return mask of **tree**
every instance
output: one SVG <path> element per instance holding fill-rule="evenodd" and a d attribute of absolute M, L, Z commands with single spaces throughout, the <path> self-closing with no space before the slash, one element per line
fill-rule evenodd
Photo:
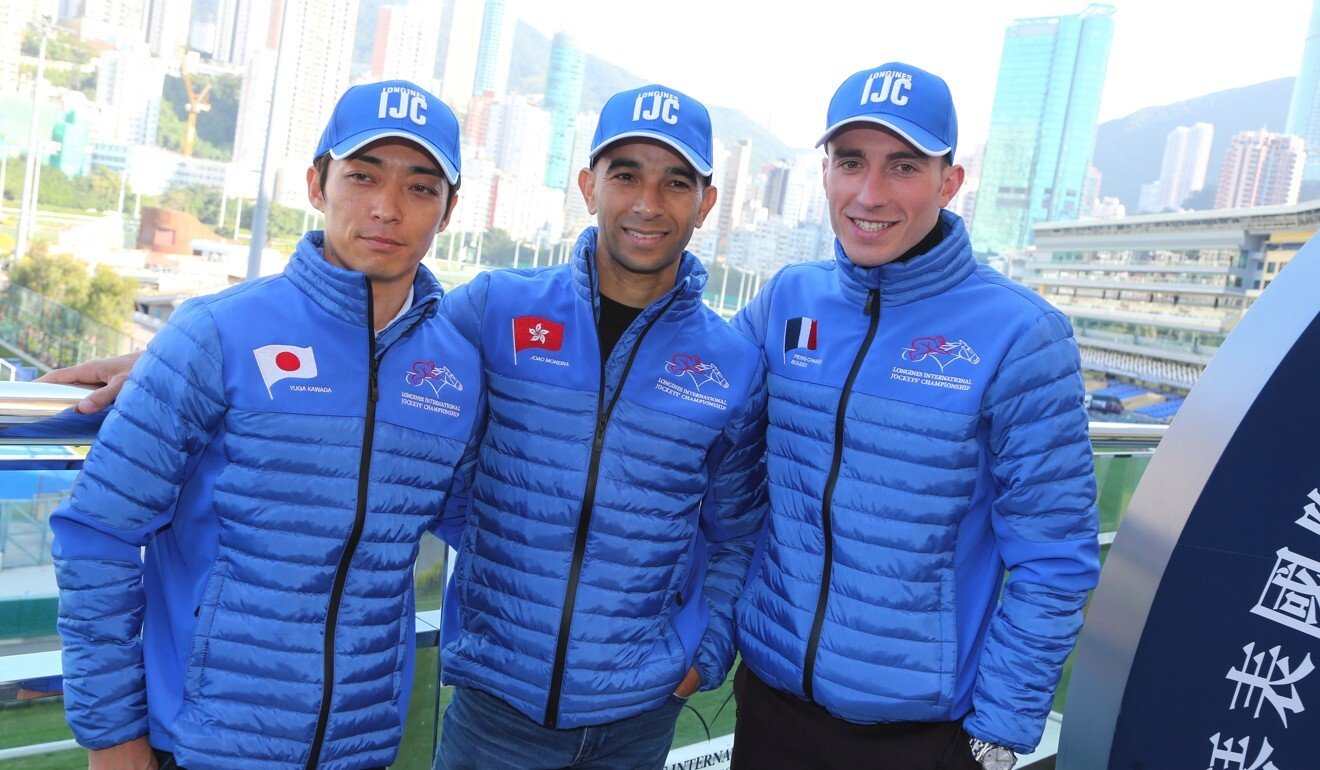
<path fill-rule="evenodd" d="M 44 242 L 34 243 L 31 256 L 18 261 L 9 272 L 11 282 L 71 308 L 98 322 L 117 328 L 122 327 L 132 314 L 134 297 L 138 284 L 134 279 L 118 275 L 109 266 L 101 265 L 90 276 L 85 264 L 70 255 L 47 255 Z"/>
<path fill-rule="evenodd" d="M 99 322 L 117 328 L 121 327 L 130 319 L 134 306 L 134 298 L 139 285 L 135 279 L 117 274 L 113 269 L 106 265 L 99 265 L 92 275 L 84 299 L 77 308 L 86 315 Z"/>
<path fill-rule="evenodd" d="M 63 254 L 52 256 L 45 253 L 45 242 L 33 243 L 30 255 L 19 260 L 10 270 L 9 274 L 11 282 L 25 287 L 36 293 L 68 306 L 73 307 L 86 296 L 90 280 L 86 265 L 70 255 Z"/>

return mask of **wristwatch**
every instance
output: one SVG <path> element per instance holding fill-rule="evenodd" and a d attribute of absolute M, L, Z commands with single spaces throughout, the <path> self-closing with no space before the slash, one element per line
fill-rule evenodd
<path fill-rule="evenodd" d="M 973 737 L 969 742 L 973 758 L 986 770 L 1012 770 L 1018 760 L 1016 754 L 1009 748 L 989 743 Z"/>

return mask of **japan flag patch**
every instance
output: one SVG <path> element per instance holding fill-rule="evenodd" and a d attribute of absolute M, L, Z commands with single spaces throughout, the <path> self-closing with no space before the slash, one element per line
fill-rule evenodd
<path fill-rule="evenodd" d="M 286 345 L 267 345 L 252 350 L 269 396 L 273 399 L 272 385 L 284 379 L 314 379 L 317 375 L 317 367 L 312 348 Z"/>

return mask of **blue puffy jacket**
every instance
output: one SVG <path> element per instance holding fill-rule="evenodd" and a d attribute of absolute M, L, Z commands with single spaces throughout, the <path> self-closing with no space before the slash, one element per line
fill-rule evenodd
<path fill-rule="evenodd" d="M 459 626 L 444 648 L 444 680 L 492 693 L 544 725 L 567 728 L 613 721 L 659 707 L 695 664 L 705 689 L 720 686 L 733 659 L 732 608 L 744 582 L 764 513 L 764 375 L 762 353 L 701 303 L 706 273 L 694 256 L 684 253 L 675 288 L 640 313 L 602 365 L 596 326 L 598 299 L 594 273 L 595 227 L 579 238 L 572 263 L 538 270 L 502 270 L 484 274 L 445 296 L 446 311 L 457 328 L 482 351 L 491 410 L 453 580 Z"/>
<path fill-rule="evenodd" d="M 475 456 L 474 426 L 482 419 L 482 374 L 473 348 L 437 313 L 441 288 L 424 268 L 418 269 L 413 307 L 376 337 L 371 330 L 370 294 L 364 275 L 332 266 L 320 256 L 321 234 L 312 232 L 300 244 L 283 274 L 185 303 L 153 341 L 105 422 L 67 503 L 52 515 L 68 722 L 80 744 L 101 749 L 145 735 L 189 769 L 365 768 L 389 765 L 396 756 L 412 678 L 413 606 L 412 573 L 420 536 L 433 525 L 448 495 L 464 496 L 461 458 Z"/>
<path fill-rule="evenodd" d="M 1077 351 L 1067 319 L 1030 291 L 975 262 L 961 219 L 942 211 L 943 241 L 927 254 L 876 268 L 857 267 L 836 244 L 836 260 L 785 267 L 735 320 L 735 326 L 764 347 L 769 359 L 768 465 L 771 512 L 764 555 L 737 608 L 740 651 L 747 666 L 773 687 L 817 703 L 841 718 L 862 723 L 966 719 L 971 735 L 1025 752 L 1037 745 L 1062 666 L 1080 626 L 1085 596 L 1099 576 L 1093 468 Z"/>

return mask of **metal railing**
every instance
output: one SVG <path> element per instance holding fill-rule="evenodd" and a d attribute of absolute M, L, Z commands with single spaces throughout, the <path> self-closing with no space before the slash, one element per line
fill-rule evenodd
<path fill-rule="evenodd" d="M 32 383 L 0 383 L 0 481 L 15 471 L 61 474 L 70 482 L 93 439 L 101 417 L 72 414 L 68 409 L 85 394 L 80 389 Z M 416 668 L 413 697 L 397 768 L 429 768 L 438 733 L 437 724 L 449 694 L 436 686 L 441 615 L 439 599 L 448 576 L 446 551 L 436 541 L 429 550 L 424 548 L 417 567 Z M 1092 422 L 1089 430 L 1095 453 L 1101 522 L 1102 557 L 1106 551 L 1142 471 L 1167 429 L 1166 425 Z M 27 705 L 15 707 L 15 702 L 43 696 L 48 700 L 30 708 L 43 710 L 48 723 L 53 711 L 63 711 L 58 696 L 61 663 L 58 639 L 54 634 L 53 606 L 38 608 L 48 628 L 24 632 L 25 641 L 8 640 L 8 648 L 18 654 L 6 654 L 6 614 L 0 611 L 0 720 L 11 726 L 18 725 L 17 714 Z M 721 688 L 694 696 L 681 719 L 668 767 L 726 767 L 733 722 L 730 682 Z M 56 752 L 70 752 L 70 767 L 84 766 L 78 747 L 65 733 L 19 745 L 7 741 L 0 730 L 0 770 L 23 766 L 10 760 Z M 1040 749 L 1020 762 L 1021 769 L 1052 767 L 1062 717 L 1057 709 L 1048 723 Z M 56 495 L 45 495 L 41 507 L 47 512 L 54 507 Z M 6 565 L 0 560 L 0 589 L 6 581 Z M 5 532 L 0 528 L 0 554 L 4 553 Z M 1061 709 L 1066 681 L 1055 704 Z M 37 513 L 31 519 L 44 525 L 45 517 Z M 0 591 L 0 608 L 5 607 L 4 590 Z M 48 548 L 48 538 L 40 546 Z"/>

